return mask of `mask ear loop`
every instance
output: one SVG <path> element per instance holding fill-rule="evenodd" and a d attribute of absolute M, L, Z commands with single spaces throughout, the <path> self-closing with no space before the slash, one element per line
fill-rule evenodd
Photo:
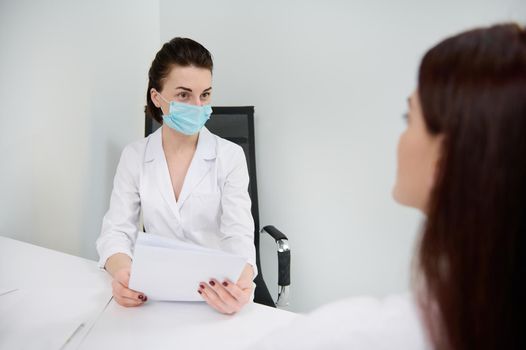
<path fill-rule="evenodd" d="M 169 104 L 171 103 L 165 99 L 156 89 L 153 89 L 163 101 Z M 158 107 L 160 108 L 163 114 L 164 115 L 165 115 L 167 114 L 163 111 L 162 106 Z"/>

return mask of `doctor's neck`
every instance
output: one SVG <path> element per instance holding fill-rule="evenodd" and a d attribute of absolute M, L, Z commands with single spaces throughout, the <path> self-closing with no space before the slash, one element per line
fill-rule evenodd
<path fill-rule="evenodd" d="M 162 129 L 162 144 L 165 152 L 175 153 L 184 152 L 190 150 L 196 150 L 198 138 L 200 133 L 193 135 L 186 135 L 176 131 L 169 127 L 165 126 Z"/>

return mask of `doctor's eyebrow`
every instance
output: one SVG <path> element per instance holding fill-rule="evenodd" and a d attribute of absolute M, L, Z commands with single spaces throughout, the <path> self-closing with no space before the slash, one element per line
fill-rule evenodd
<path fill-rule="evenodd" d="M 180 86 L 175 88 L 177 91 L 177 89 L 181 89 L 186 91 L 189 92 L 193 92 L 192 89 L 186 87 Z M 207 92 L 213 89 L 211 88 L 213 87 L 208 87 L 207 89 L 203 90 L 203 92 Z"/>
<path fill-rule="evenodd" d="M 186 87 L 180 86 L 178 87 L 176 87 L 175 90 L 180 89 L 190 92 L 192 92 L 192 89 Z"/>

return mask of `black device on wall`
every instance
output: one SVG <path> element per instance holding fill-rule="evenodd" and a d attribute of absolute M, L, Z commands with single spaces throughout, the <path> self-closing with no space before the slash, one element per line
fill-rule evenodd
<path fill-rule="evenodd" d="M 214 134 L 237 144 L 243 148 L 246 157 L 250 180 L 249 187 L 249 193 L 252 203 L 251 209 L 255 225 L 254 240 L 256 251 L 256 264 L 259 272 L 254 281 L 256 285 L 254 301 L 258 303 L 274 307 L 288 305 L 290 281 L 290 251 L 287 237 L 272 225 L 266 226 L 260 231 L 257 186 L 254 129 L 254 106 L 249 106 L 234 107 L 213 107 L 213 114 L 204 126 Z M 260 232 L 266 232 L 276 241 L 278 248 L 278 295 L 276 303 L 272 298 L 264 281 L 260 261 L 260 249 L 259 242 Z M 162 125 L 151 118 L 145 117 L 145 136 L 149 135 Z"/>

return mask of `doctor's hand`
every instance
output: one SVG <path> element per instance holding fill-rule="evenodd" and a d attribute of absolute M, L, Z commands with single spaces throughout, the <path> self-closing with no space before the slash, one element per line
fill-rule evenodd
<path fill-rule="evenodd" d="M 241 310 L 242 307 L 250 301 L 254 287 L 253 282 L 253 267 L 247 263 L 237 283 L 233 283 L 229 280 L 219 281 L 215 279 L 211 279 L 208 283 L 202 282 L 200 283 L 198 291 L 206 302 L 213 308 L 222 313 L 227 314 L 233 314 Z"/>
<path fill-rule="evenodd" d="M 107 271 L 113 276 L 112 287 L 112 291 L 115 301 L 119 304 L 126 307 L 130 307 L 142 305 L 143 303 L 147 301 L 147 297 L 142 293 L 129 289 L 128 285 L 129 283 L 131 268 L 131 259 L 125 254 L 117 253 L 119 254 L 112 255 L 108 260 L 105 267 Z"/>

